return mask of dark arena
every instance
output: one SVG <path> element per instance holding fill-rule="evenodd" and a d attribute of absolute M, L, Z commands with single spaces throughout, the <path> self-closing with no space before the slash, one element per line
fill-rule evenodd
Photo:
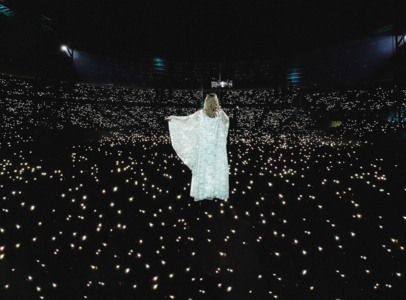
<path fill-rule="evenodd" d="M 406 300 L 406 6 L 400 1 L 272 1 L 255 2 L 211 1 L 78 1 L 45 0 L 35 1 L 0 0 L 0 207 L 0 300 L 63 299 L 117 300 L 128 299 L 228 300 L 241 299 Z M 198 110 L 208 120 L 206 100 L 215 94 L 227 125 L 226 146 L 229 197 L 196 200 L 192 195 L 192 170 L 175 148 L 175 134 L 169 126 L 190 121 Z M 206 167 L 220 173 L 217 151 L 204 153 Z M 206 176 L 205 187 L 209 189 L 214 177 Z"/>

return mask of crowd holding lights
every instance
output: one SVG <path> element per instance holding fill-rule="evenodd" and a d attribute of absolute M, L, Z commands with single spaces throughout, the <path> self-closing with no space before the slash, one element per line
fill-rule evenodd
<path fill-rule="evenodd" d="M 231 124 L 227 149 L 230 169 L 230 199 L 194 203 L 190 195 L 190 171 L 179 159 L 171 147 L 165 115 L 190 115 L 201 101 L 201 93 L 184 90 L 158 92 L 152 89 L 137 89 L 80 84 L 70 87 L 55 84 L 38 86 L 28 80 L 1 78 L 0 103 L 2 118 L 0 174 L 1 211 L 0 222 L 0 290 L 6 299 L 127 299 L 132 297 L 162 299 L 400 299 L 404 295 L 406 262 L 404 227 L 406 223 L 406 195 L 404 147 L 387 138 L 385 146 L 372 139 L 373 134 L 394 135 L 405 131 L 404 124 L 377 120 L 349 119 L 333 130 L 319 130 L 313 111 L 377 110 L 391 106 L 390 90 L 355 91 L 306 94 L 306 103 L 313 109 L 291 107 L 295 93 L 283 95 L 272 91 L 227 91 L 219 101 L 230 118 Z M 362 93 L 362 101 L 371 101 L 371 105 L 356 104 Z M 161 97 L 162 105 L 157 105 L 157 97 Z"/>

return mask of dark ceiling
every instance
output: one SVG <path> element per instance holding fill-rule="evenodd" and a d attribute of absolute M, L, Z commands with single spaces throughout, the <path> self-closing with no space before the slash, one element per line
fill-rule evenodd
<path fill-rule="evenodd" d="M 113 54 L 141 57 L 159 57 L 183 60 L 216 61 L 261 58 L 289 55 L 371 33 L 378 28 L 385 25 L 398 22 L 403 18 L 405 1 L 330 1 L 292 0 L 268 1 L 245 1 L 241 3 L 237 1 L 156 1 L 152 0 L 144 1 L 129 0 L 115 1 L 89 0 L 44 0 L 28 1 L 2 1 L 17 9 L 45 15 L 50 18 L 61 39 L 72 43 L 74 48 Z"/>

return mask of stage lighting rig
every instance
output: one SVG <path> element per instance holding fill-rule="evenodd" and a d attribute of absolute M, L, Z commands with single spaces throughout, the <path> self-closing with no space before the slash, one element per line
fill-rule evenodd
<path fill-rule="evenodd" d="M 61 45 L 61 51 L 65 52 L 71 60 L 72 58 L 73 60 L 73 49 L 71 48 L 66 45 Z"/>
<path fill-rule="evenodd" d="M 223 81 L 219 80 L 220 81 L 211 81 L 211 87 L 214 88 L 227 88 L 225 87 L 232 88 L 233 86 L 233 81 L 231 80 L 227 80 Z"/>

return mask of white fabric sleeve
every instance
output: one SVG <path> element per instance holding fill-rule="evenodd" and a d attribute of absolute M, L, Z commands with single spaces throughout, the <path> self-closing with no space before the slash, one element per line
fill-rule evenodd
<path fill-rule="evenodd" d="M 180 157 L 184 164 L 188 166 L 192 171 L 196 160 L 198 139 L 199 129 L 200 111 L 196 111 L 196 112 L 190 115 L 186 116 L 169 116 L 172 118 L 169 122 L 169 129 L 171 141 L 173 147 L 178 156 Z"/>

